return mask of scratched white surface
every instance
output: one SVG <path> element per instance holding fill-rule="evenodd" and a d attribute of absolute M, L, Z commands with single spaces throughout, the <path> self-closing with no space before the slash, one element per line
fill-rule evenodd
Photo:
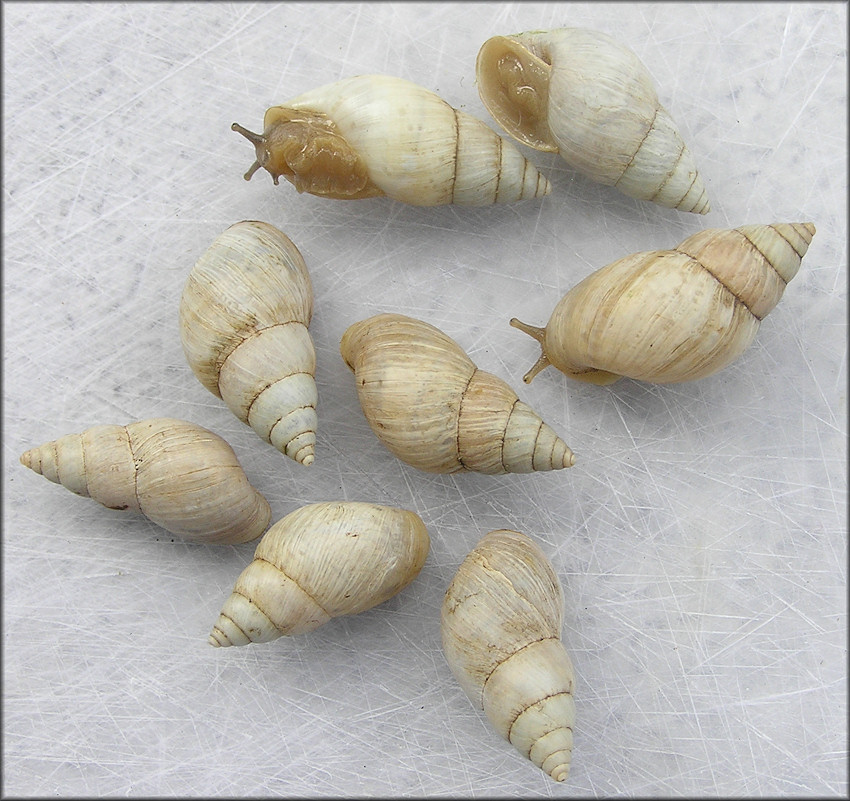
<path fill-rule="evenodd" d="M 4 277 L 3 792 L 8 796 L 571 796 L 846 795 L 846 222 L 847 7 L 842 4 L 381 3 L 377 4 L 4 4 Z M 523 150 L 553 180 L 554 192 L 544 200 L 489 208 L 412 208 L 382 198 L 342 203 L 299 194 L 263 173 L 242 181 L 253 154 L 229 123 L 259 129 L 264 109 L 308 89 L 359 73 L 385 72 L 422 84 L 495 127 L 477 96 L 473 68 L 479 46 L 491 35 L 567 25 L 596 27 L 627 43 L 643 59 L 704 173 L 714 210 L 703 218 L 642 203 L 580 178 L 555 156 Z M 302 504 L 331 499 L 369 500 L 415 509 L 429 527 L 433 547 L 421 575 L 404 593 L 359 617 L 334 620 L 310 635 L 241 648 L 212 649 L 205 636 L 254 546 L 208 547 L 179 542 L 144 519 L 100 507 L 25 470 L 16 460 L 27 447 L 100 423 L 176 415 L 224 435 L 278 518 Z M 542 325 L 562 293 L 592 270 L 633 251 L 670 247 L 702 228 L 812 220 L 818 229 L 802 268 L 742 359 L 710 379 L 663 388 L 626 380 L 607 388 L 584 386 L 548 369 L 527 387 L 520 378 L 536 357 L 537 345 L 507 324 L 511 316 Z M 303 252 L 314 282 L 320 425 L 316 463 L 303 469 L 264 444 L 196 381 L 184 360 L 176 325 L 180 292 L 194 260 L 225 227 L 243 218 L 266 220 L 287 232 Z M 563 582 L 566 600 L 563 636 L 578 674 L 576 741 L 571 777 L 557 786 L 493 733 L 453 680 L 440 649 L 438 619 L 441 598 L 460 561 L 485 532 L 502 527 L 518 528 L 538 540 Z M 427 475 L 401 464 L 377 442 L 364 420 L 337 344 L 349 323 L 391 309 L 434 323 L 463 345 L 479 366 L 503 377 L 564 436 L 578 456 L 572 470 L 526 476 Z"/>

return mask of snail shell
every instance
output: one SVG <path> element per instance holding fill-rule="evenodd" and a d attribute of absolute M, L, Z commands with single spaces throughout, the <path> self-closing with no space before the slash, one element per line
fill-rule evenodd
<path fill-rule="evenodd" d="M 574 675 L 572 663 L 560 639 L 564 603 L 561 585 L 552 567 L 540 548 L 527 536 L 516 531 L 500 530 L 487 533 L 461 564 L 446 593 L 441 611 L 441 633 L 444 652 L 451 670 L 475 708 L 482 709 L 497 732 L 556 781 L 565 781 L 570 770 L 575 710 L 573 697 Z"/>
<path fill-rule="evenodd" d="M 478 369 L 456 342 L 430 324 L 398 314 L 381 314 L 351 325 L 342 336 L 341 355 L 355 375 L 361 408 L 374 433 L 395 456 L 414 467 L 428 472 L 451 473 L 464 469 L 489 474 L 550 470 L 573 466 L 574 454 L 552 429 L 498 377 Z"/>
<path fill-rule="evenodd" d="M 596 384 L 610 384 L 624 376 L 648 382 L 671 383 L 707 377 L 734 361 L 752 343 L 760 322 L 777 304 L 787 283 L 795 276 L 816 230 L 811 223 L 749 225 L 729 230 L 709 229 L 692 235 L 673 250 L 641 252 L 622 258 L 591 274 L 573 288 L 557 304 L 545 328 L 533 327 L 514 319 L 510 323 L 541 342 L 541 358 L 523 378 L 527 383 L 550 363 L 570 377 Z"/>
<path fill-rule="evenodd" d="M 23 465 L 79 495 L 92 498 L 110 509 L 130 509 L 142 514 L 161 527 L 187 539 L 203 543 L 234 544 L 257 539 L 268 526 L 271 512 L 266 499 L 250 485 L 231 447 L 222 438 L 200 426 L 177 419 L 157 418 L 124 425 L 98 425 L 78 434 L 71 434 L 28 451 L 19 458 Z"/>
<path fill-rule="evenodd" d="M 486 108 L 506 132 L 524 144 L 540 150 L 559 152 L 568 164 L 591 179 L 609 185 L 636 199 L 653 201 L 665 207 L 705 214 L 710 208 L 704 185 L 693 159 L 668 112 L 660 104 L 650 73 L 632 51 L 604 33 L 581 28 L 565 28 L 494 37 L 486 41 L 478 53 L 476 71 L 480 97 Z"/>
<path fill-rule="evenodd" d="M 362 502 L 324 502 L 301 507 L 274 524 L 265 534 L 258 545 L 253 560 L 238 577 L 232 594 L 225 604 L 208 640 L 214 646 L 246 645 L 252 642 L 267 642 L 280 637 L 311 631 L 334 617 L 357 614 L 386 601 L 406 587 L 420 572 L 429 551 L 430 539 L 422 520 L 411 511 Z"/>
<path fill-rule="evenodd" d="M 436 94 L 407 80 L 383 75 L 361 75 L 320 87 L 265 112 L 263 134 L 255 134 L 236 123 L 231 127 L 255 144 L 257 159 L 244 178 L 249 179 L 262 166 L 272 175 L 276 185 L 282 175 L 300 191 L 337 200 L 384 196 L 421 207 L 445 204 L 482 205 L 514 201 L 549 194 L 551 185 L 520 152 L 481 121 L 450 106 Z"/>
<path fill-rule="evenodd" d="M 317 422 L 314 346 L 308 330 L 312 312 L 313 297 L 309 274 L 300 252 L 285 234 L 265 222 L 241 221 L 221 233 L 194 266 L 185 285 L 180 304 L 180 332 L 185 356 L 194 374 L 209 391 L 221 398 L 238 418 L 252 427 L 263 439 L 299 463 L 309 466 L 314 460 Z"/>

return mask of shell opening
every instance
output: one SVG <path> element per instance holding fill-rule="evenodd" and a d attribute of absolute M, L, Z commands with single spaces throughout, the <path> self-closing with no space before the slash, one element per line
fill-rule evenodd
<path fill-rule="evenodd" d="M 478 54 L 476 69 L 481 99 L 488 111 L 504 130 L 523 144 L 539 150 L 552 152 L 558 150 L 547 123 L 551 66 L 542 58 L 508 37 L 496 36 L 484 43 Z"/>

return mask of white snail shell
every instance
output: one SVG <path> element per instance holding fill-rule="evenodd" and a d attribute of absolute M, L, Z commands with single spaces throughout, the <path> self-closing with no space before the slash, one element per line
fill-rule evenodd
<path fill-rule="evenodd" d="M 552 189 L 547 179 L 512 145 L 479 120 L 452 107 L 433 92 L 406 80 L 384 75 L 360 75 L 314 89 L 282 105 L 269 108 L 264 115 L 264 134 L 255 134 L 234 122 L 233 127 L 256 146 L 257 160 L 245 176 L 248 180 L 261 166 L 271 173 L 276 184 L 281 175 L 294 184 L 298 191 L 335 199 L 352 199 L 383 196 L 422 207 L 444 204 L 484 205 L 547 195 Z"/>
<path fill-rule="evenodd" d="M 559 152 L 568 164 L 593 180 L 610 185 L 632 197 L 652 201 L 666 207 L 704 214 L 710 210 L 707 194 L 693 158 L 669 114 L 660 103 L 650 74 L 634 52 L 604 33 L 582 28 L 566 28 L 493 37 L 485 42 L 478 54 L 476 69 L 480 97 L 492 116 L 508 133 L 522 143 L 539 150 Z"/>
<path fill-rule="evenodd" d="M 343 335 L 340 348 L 343 359 L 354 373 L 361 408 L 374 433 L 395 456 L 416 468 L 429 472 L 452 473 L 463 469 L 489 474 L 559 469 L 574 465 L 574 454 L 559 436 L 497 376 L 480 370 L 454 340 L 430 324 L 398 314 L 380 314 L 350 326 Z"/>
<path fill-rule="evenodd" d="M 308 632 L 337 616 L 358 614 L 391 598 L 407 586 L 420 572 L 429 551 L 430 539 L 423 521 L 412 511 L 363 502 L 324 502 L 301 507 L 274 524 L 258 544 L 253 560 L 238 577 L 232 594 L 225 603 L 208 641 L 215 647 L 267 642 L 283 636 Z"/>
<path fill-rule="evenodd" d="M 542 356 L 523 379 L 528 382 L 550 363 L 570 377 L 596 384 L 610 384 L 624 376 L 653 383 L 674 383 L 709 376 L 738 358 L 753 341 L 760 322 L 777 304 L 787 284 L 796 274 L 816 229 L 811 223 L 749 225 L 727 230 L 710 229 L 694 234 L 672 250 L 640 252 L 618 260 L 596 271 L 567 292 L 556 306 L 545 328 L 531 326 L 514 319 L 510 323 L 541 342 Z"/>
<path fill-rule="evenodd" d="M 299 463 L 309 465 L 314 461 L 317 421 L 314 347 L 308 329 L 312 313 L 313 296 L 309 274 L 300 252 L 285 234 L 265 222 L 241 221 L 222 232 L 195 264 L 185 285 L 180 304 L 180 333 L 185 355 L 194 374 L 209 391 L 221 398 L 238 418 L 252 427 L 263 439 Z"/>
<path fill-rule="evenodd" d="M 79 495 L 92 498 L 110 509 L 128 509 L 139 512 L 164 529 L 190 540 L 206 543 L 235 544 L 257 539 L 268 526 L 271 513 L 267 500 L 250 485 L 231 447 L 222 438 L 200 426 L 178 419 L 156 418 L 124 425 L 99 425 L 78 434 L 71 434 L 28 451 L 19 458 L 23 465 Z"/>
<path fill-rule="evenodd" d="M 561 585 L 547 557 L 527 535 L 507 529 L 487 533 L 461 564 L 446 593 L 440 614 L 443 650 L 451 670 L 475 708 L 482 709 L 497 732 L 556 781 L 565 781 L 570 770 L 575 712 L 573 693 L 575 680 L 572 663 L 560 639 L 564 603 Z"/>

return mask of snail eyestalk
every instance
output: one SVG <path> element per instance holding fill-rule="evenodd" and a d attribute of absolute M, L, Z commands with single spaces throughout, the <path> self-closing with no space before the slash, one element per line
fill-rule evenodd
<path fill-rule="evenodd" d="M 246 181 L 250 181 L 255 172 L 265 165 L 269 157 L 269 153 L 266 142 L 266 136 L 255 133 L 234 122 L 231 126 L 231 129 L 241 134 L 255 146 L 257 158 L 243 177 Z M 277 177 L 273 175 L 275 184 L 277 184 Z"/>
<path fill-rule="evenodd" d="M 239 124 L 234 122 L 231 126 L 231 129 L 239 133 L 249 140 L 250 142 L 256 146 L 265 144 L 265 138 L 263 135 L 257 134 L 245 128 Z"/>
<path fill-rule="evenodd" d="M 544 346 L 545 328 L 528 325 L 515 318 L 510 319 L 510 325 L 527 334 L 533 338 L 541 344 L 541 350 Z M 544 349 L 540 356 L 533 366 L 523 377 L 524 383 L 529 384 L 536 375 L 551 364 Z"/>

